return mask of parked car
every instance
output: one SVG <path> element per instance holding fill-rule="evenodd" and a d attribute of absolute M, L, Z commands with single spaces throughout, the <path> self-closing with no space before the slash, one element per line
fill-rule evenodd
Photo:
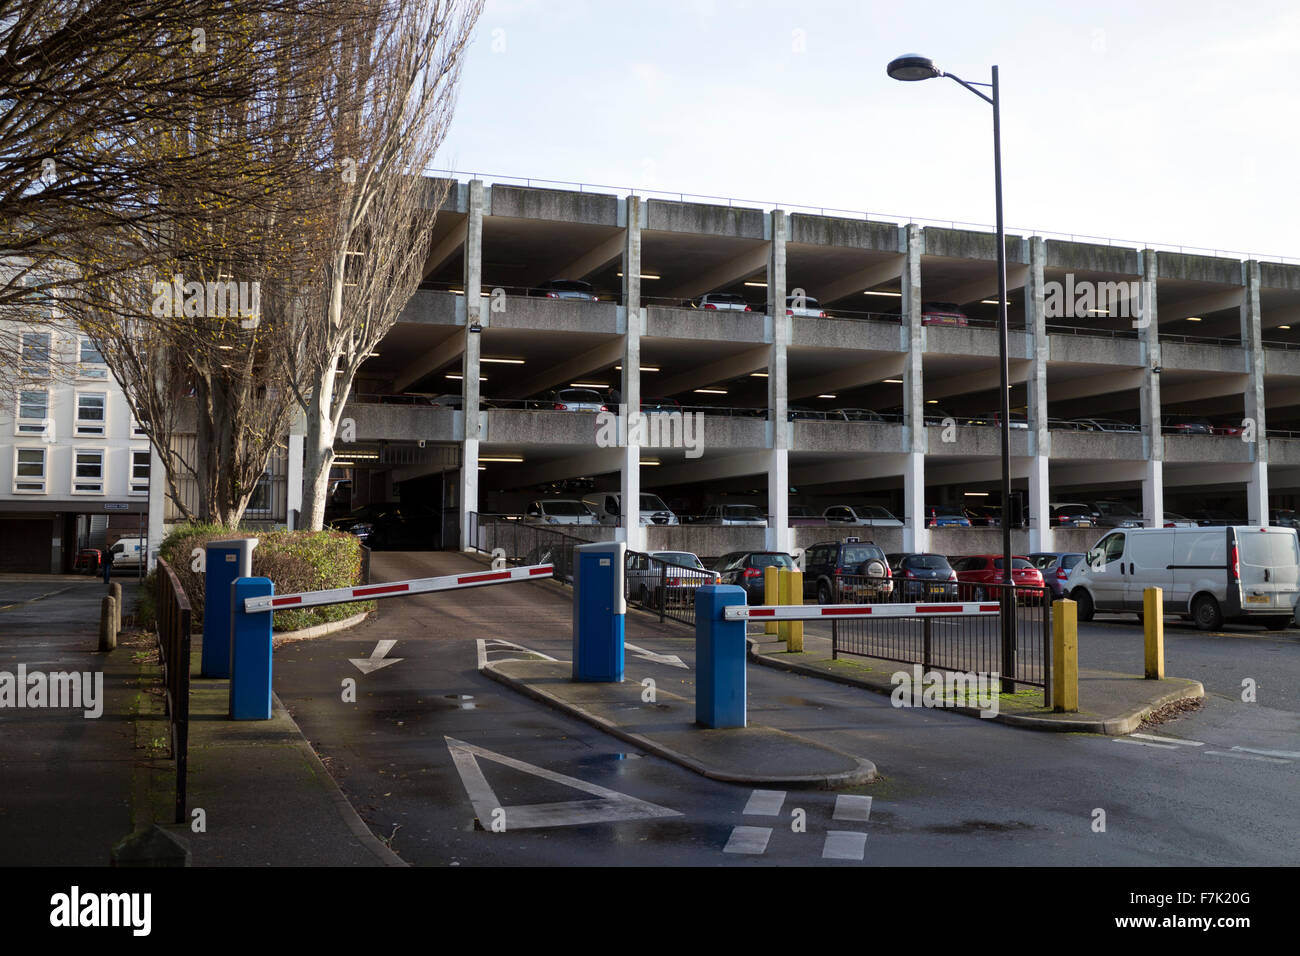
<path fill-rule="evenodd" d="M 805 599 L 816 597 L 819 604 L 829 604 L 838 599 L 846 603 L 885 601 L 893 592 L 892 573 L 885 552 L 871 541 L 862 541 L 856 538 L 847 538 L 841 541 L 819 543 L 806 549 L 804 555 L 804 575 L 803 582 Z"/>
<path fill-rule="evenodd" d="M 1091 506 L 1081 503 L 1062 503 L 1050 505 L 1051 515 L 1051 523 L 1053 527 L 1079 527 L 1090 528 L 1096 524 L 1096 517 Z"/>
<path fill-rule="evenodd" d="M 1100 527 L 1138 528 L 1144 526 L 1145 520 L 1141 514 L 1133 510 L 1131 506 L 1122 501 L 1106 499 L 1089 502 L 1094 514 L 1094 523 Z"/>
<path fill-rule="evenodd" d="M 740 586 L 746 590 L 748 604 L 761 605 L 765 603 L 765 575 L 767 567 L 775 567 L 793 570 L 797 567 L 791 555 L 781 552 L 759 551 L 738 551 L 724 555 L 713 565 L 720 578 L 720 583 Z"/>
<path fill-rule="evenodd" d="M 812 409 L 805 406 L 801 406 L 787 405 L 787 417 L 788 421 L 810 420 L 813 421 L 825 421 L 828 417 L 828 413 L 822 410 Z"/>
<path fill-rule="evenodd" d="M 1199 527 L 1198 522 L 1187 517 L 1166 510 L 1163 514 L 1163 525 L 1166 528 L 1179 527 Z"/>
<path fill-rule="evenodd" d="M 991 586 L 1003 584 L 1004 559 L 1002 555 L 985 554 L 957 558 L 952 565 L 962 586 L 960 594 L 962 600 L 980 601 L 997 598 L 1001 589 Z M 1013 556 L 1011 574 L 1017 598 L 1033 599 L 1042 593 L 1032 589 L 1045 587 L 1043 577 L 1037 567 L 1023 556 Z"/>
<path fill-rule="evenodd" d="M 99 572 L 102 559 L 102 550 L 95 548 L 83 548 L 78 550 L 74 559 L 73 572 L 83 570 L 93 576 Z"/>
<path fill-rule="evenodd" d="M 794 296 L 788 296 L 786 301 L 787 307 L 786 312 L 787 316 L 807 318 L 825 318 L 826 314 L 816 299 L 809 296 L 802 297 L 802 303 L 795 305 L 799 300 Z"/>
<path fill-rule="evenodd" d="M 767 521 L 766 517 L 760 508 L 754 505 L 744 504 L 710 505 L 703 516 L 702 523 L 708 523 L 735 526 L 766 526 Z"/>
<path fill-rule="evenodd" d="M 752 308 L 741 295 L 733 293 L 710 293 L 700 297 L 692 303 L 693 307 L 706 310 L 752 312 Z"/>
<path fill-rule="evenodd" d="M 1001 527 L 1001 510 L 1000 506 L 981 504 L 966 505 L 963 509 L 966 516 L 974 527 Z"/>
<path fill-rule="evenodd" d="M 145 563 L 147 556 L 147 540 L 143 537 L 124 537 L 115 542 L 101 560 L 111 560 L 114 571 L 125 569 L 137 570 Z"/>
<path fill-rule="evenodd" d="M 588 412 L 603 412 L 609 410 L 603 396 L 591 389 L 576 388 L 558 389 L 553 395 L 553 410 Z"/>
<path fill-rule="evenodd" d="M 1142 428 L 1138 425 L 1113 419 L 1091 418 L 1081 418 L 1070 420 L 1075 424 L 1088 431 L 1123 433 L 1140 433 Z"/>
<path fill-rule="evenodd" d="M 1163 433 L 1168 434 L 1197 435 L 1209 435 L 1213 433 L 1212 426 L 1207 419 L 1195 416 L 1167 415 L 1162 418 Z"/>
<path fill-rule="evenodd" d="M 1242 432 L 1242 428 L 1240 424 L 1221 424 L 1211 423 L 1211 428 L 1212 434 L 1228 436 L 1239 436 Z"/>
<path fill-rule="evenodd" d="M 900 553 L 887 555 L 899 600 L 904 603 L 937 600 L 958 600 L 958 576 L 945 556 L 931 553 Z"/>
<path fill-rule="evenodd" d="M 585 301 L 599 301 L 591 284 L 581 280 L 555 279 L 544 282 L 529 290 L 528 295 L 534 297 L 541 297 Z"/>
<path fill-rule="evenodd" d="M 1216 630 L 1226 621 L 1257 623 L 1277 630 L 1291 625 L 1300 596 L 1300 541 L 1294 528 L 1229 526 L 1221 528 L 1174 528 L 1115 530 L 1100 540 L 1070 575 L 1070 597 L 1077 602 L 1080 621 L 1091 620 L 1095 612 L 1142 612 L 1145 588 L 1161 587 L 1165 612 L 1192 620 L 1200 630 Z"/>
<path fill-rule="evenodd" d="M 944 505 L 930 506 L 927 510 L 926 526 L 930 528 L 939 527 L 971 527 L 971 522 L 961 507 Z"/>
<path fill-rule="evenodd" d="M 670 589 L 664 596 L 666 603 L 678 606 L 694 599 L 693 592 L 681 590 L 717 582 L 717 575 L 709 571 L 695 553 L 679 551 L 655 551 L 647 554 L 630 552 L 626 555 L 625 576 L 626 593 L 629 599 L 644 604 L 660 605 L 660 587 Z"/>
<path fill-rule="evenodd" d="M 1038 568 L 1047 586 L 1051 588 L 1054 599 L 1060 599 L 1068 593 L 1068 583 L 1070 571 L 1085 556 L 1080 552 L 1037 552 L 1027 555 L 1028 560 Z"/>
<path fill-rule="evenodd" d="M 1270 511 L 1270 524 L 1285 527 L 1300 528 L 1300 516 L 1295 511 L 1288 509 L 1276 509 Z"/>
<path fill-rule="evenodd" d="M 423 550 L 436 548 L 441 528 L 441 514 L 424 505 L 393 502 L 380 502 L 366 505 L 353 511 L 349 516 L 330 521 L 330 527 L 353 534 L 372 550 L 396 549 Z"/>
<path fill-rule="evenodd" d="M 881 415 L 870 409 L 840 408 L 842 409 L 834 409 L 827 413 L 828 420 L 862 423 L 886 423 L 886 419 Z"/>
<path fill-rule="evenodd" d="M 863 506 L 836 505 L 824 509 L 823 518 L 827 523 L 885 527 L 903 527 L 903 523 L 886 509 L 879 506 Z"/>
<path fill-rule="evenodd" d="M 596 515 L 600 524 L 615 526 L 619 525 L 622 512 L 622 497 L 620 493 L 610 492 L 602 492 L 585 496 L 582 500 Z M 657 495 L 650 493 L 640 493 L 640 504 L 639 523 L 643 526 L 655 525 L 674 526 L 679 525 L 679 519 Z"/>
<path fill-rule="evenodd" d="M 556 525 L 596 525 L 600 523 L 598 517 L 584 502 L 574 499 L 539 499 L 531 502 L 525 513 L 526 520 Z"/>
<path fill-rule="evenodd" d="M 958 304 L 944 302 L 930 302 L 922 304 L 922 325 L 931 325 L 964 327 L 969 325 L 968 318 Z"/>

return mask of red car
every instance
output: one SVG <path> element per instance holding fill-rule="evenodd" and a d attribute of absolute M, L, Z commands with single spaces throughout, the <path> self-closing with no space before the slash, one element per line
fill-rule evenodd
<path fill-rule="evenodd" d="M 952 562 L 958 581 L 962 583 L 960 594 L 962 600 L 979 601 L 996 598 L 999 588 L 986 586 L 1002 584 L 1003 578 L 1003 559 L 1002 555 L 987 554 L 958 558 Z M 1041 572 L 1023 556 L 1012 556 L 1012 577 L 1018 598 L 1033 599 L 1040 598 L 1043 592 L 1039 590 L 1045 586 Z"/>

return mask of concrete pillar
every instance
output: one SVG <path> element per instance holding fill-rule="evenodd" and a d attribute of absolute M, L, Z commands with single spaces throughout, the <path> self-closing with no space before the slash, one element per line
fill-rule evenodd
<path fill-rule="evenodd" d="M 148 555 L 147 560 L 147 570 L 151 571 L 155 568 L 159 548 L 164 535 L 166 488 L 165 467 L 162 459 L 151 444 L 150 449 L 150 469 L 148 503 L 147 536 Z"/>
<path fill-rule="evenodd" d="M 1031 237 L 1029 241 L 1029 267 L 1025 288 L 1025 314 L 1033 358 L 1027 383 L 1030 451 L 1028 508 L 1029 512 L 1029 551 L 1054 551 L 1054 535 L 1051 522 L 1049 468 L 1051 441 L 1047 395 L 1047 380 L 1049 349 L 1044 307 L 1045 241 L 1040 237 Z"/>
<path fill-rule="evenodd" d="M 766 533 L 766 547 L 770 550 L 789 552 L 792 539 L 788 522 L 788 451 L 790 447 L 792 430 L 788 412 L 788 386 L 787 349 L 792 337 L 793 318 L 787 314 L 786 242 L 788 233 L 788 219 L 784 210 L 775 209 L 770 212 L 768 224 L 771 242 L 767 279 L 767 310 L 772 322 L 773 335 L 768 366 L 768 409 L 772 452 L 768 468 L 768 525 Z"/>
<path fill-rule="evenodd" d="M 1141 280 L 1139 314 L 1134 323 L 1140 335 L 1140 356 L 1143 363 L 1143 380 L 1140 397 L 1141 421 L 1144 431 L 1144 448 L 1147 464 L 1142 490 L 1144 523 L 1146 527 L 1163 527 L 1163 443 L 1160 392 L 1160 350 L 1156 288 L 1158 275 L 1158 254 L 1148 248 L 1140 253 Z"/>
<path fill-rule="evenodd" d="M 478 491 L 478 449 L 481 438 L 480 397 L 480 353 L 481 329 L 487 326 L 491 310 L 481 308 L 482 264 L 482 233 L 485 202 L 485 193 L 482 181 L 473 179 L 468 185 L 467 211 L 468 216 L 464 255 L 465 347 L 462 364 L 462 382 L 464 433 L 464 453 L 460 476 L 461 548 L 466 548 L 471 539 L 471 515 L 479 512 Z"/>
<path fill-rule="evenodd" d="M 642 314 L 640 298 L 642 202 L 638 196 L 630 195 L 623 201 L 627 239 L 624 246 L 622 291 L 625 327 L 621 384 L 622 406 L 614 410 L 629 424 L 640 414 L 641 405 L 640 356 L 640 339 L 642 327 Z M 640 467 L 641 450 L 638 429 L 622 428 L 627 437 L 622 452 L 620 489 L 623 504 L 621 522 L 616 539 L 625 541 L 629 550 L 646 551 L 646 533 L 640 522 Z"/>
<path fill-rule="evenodd" d="M 1260 269 L 1258 261 L 1250 260 L 1242 263 L 1245 292 L 1240 310 L 1241 324 L 1241 337 L 1247 356 L 1248 383 L 1244 398 L 1244 413 L 1242 439 L 1250 442 L 1252 454 L 1250 477 L 1247 484 L 1247 510 L 1249 524 L 1267 526 L 1269 515 L 1268 459 L 1268 443 L 1266 435 L 1264 377 L 1265 360 L 1262 345 L 1260 294 Z"/>
<path fill-rule="evenodd" d="M 289 530 L 294 530 L 301 525 L 301 511 L 303 503 L 304 435 L 296 432 L 297 423 L 288 435 L 286 489 L 286 520 Z"/>
<path fill-rule="evenodd" d="M 907 458 L 904 474 L 903 550 L 920 552 L 928 550 L 929 536 L 926 526 L 925 455 L 928 449 L 927 435 L 924 423 L 923 358 L 925 344 L 925 329 L 922 323 L 921 258 L 924 251 L 922 231 L 917 224 L 909 224 L 900 228 L 900 251 L 906 255 L 901 278 L 902 294 L 901 302 L 902 332 L 907 350 L 903 372 L 903 419 Z"/>

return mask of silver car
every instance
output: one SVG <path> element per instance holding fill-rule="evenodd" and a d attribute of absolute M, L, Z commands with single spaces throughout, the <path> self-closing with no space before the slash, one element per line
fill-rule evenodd
<path fill-rule="evenodd" d="M 575 388 L 557 390 L 553 398 L 554 410 L 588 412 L 596 412 L 609 411 L 601 394 L 591 389 Z"/>

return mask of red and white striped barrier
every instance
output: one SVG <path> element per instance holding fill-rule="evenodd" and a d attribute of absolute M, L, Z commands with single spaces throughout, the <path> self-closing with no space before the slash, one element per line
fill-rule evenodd
<path fill-rule="evenodd" d="M 244 601 L 244 612 L 251 613 L 353 602 L 505 583 L 554 575 L 554 567 L 550 563 L 493 571 L 477 572 L 310 592 L 249 598 Z"/>
<path fill-rule="evenodd" d="M 724 619 L 730 621 L 755 619 L 774 620 L 815 620 L 823 618 L 874 617 L 980 616 L 998 614 L 1000 610 L 998 603 L 967 602 L 946 604 L 847 604 L 835 605 L 729 606 L 724 609 Z"/>

